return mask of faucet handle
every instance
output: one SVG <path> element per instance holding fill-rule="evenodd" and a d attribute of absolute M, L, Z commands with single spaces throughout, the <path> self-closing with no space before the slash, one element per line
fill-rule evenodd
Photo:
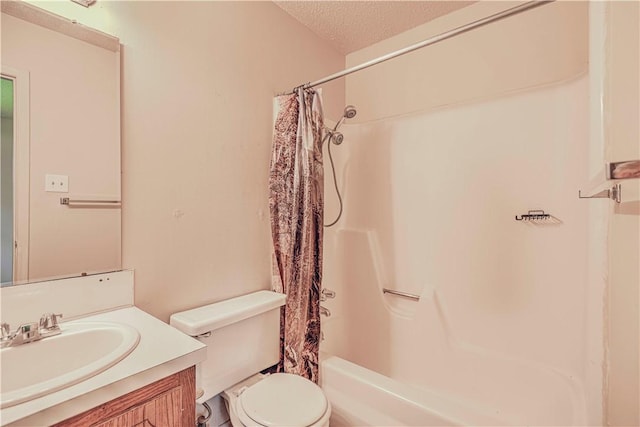
<path fill-rule="evenodd" d="M 325 307 L 321 306 L 320 305 L 319 314 L 322 316 L 330 317 L 331 315 L 331 314 L 330 310 Z"/>
<path fill-rule="evenodd" d="M 326 301 L 327 299 L 331 299 L 335 298 L 336 294 L 335 291 L 330 290 L 325 288 L 326 289 L 322 289 L 320 297 L 320 301 Z"/>
<path fill-rule="evenodd" d="M 4 341 L 4 339 L 8 339 L 11 335 L 10 325 L 8 323 L 4 322 L 0 323 L 1 337 Z"/>
<path fill-rule="evenodd" d="M 40 329 L 50 330 L 51 329 L 58 329 L 58 319 L 64 316 L 61 314 L 46 313 L 40 318 L 39 325 Z"/>

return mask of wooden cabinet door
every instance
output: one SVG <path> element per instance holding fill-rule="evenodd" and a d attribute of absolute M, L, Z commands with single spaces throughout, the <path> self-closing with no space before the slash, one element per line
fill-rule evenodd
<path fill-rule="evenodd" d="M 193 427 L 195 423 L 195 366 L 192 367 L 160 380 L 87 411 L 56 424 L 52 427 Z"/>
<path fill-rule="evenodd" d="M 177 387 L 158 397 L 133 408 L 118 416 L 96 425 L 95 427 L 181 427 L 181 411 L 182 387 Z"/>

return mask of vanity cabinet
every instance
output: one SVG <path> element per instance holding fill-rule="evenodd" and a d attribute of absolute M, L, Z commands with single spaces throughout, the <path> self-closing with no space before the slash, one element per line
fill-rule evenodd
<path fill-rule="evenodd" d="M 53 427 L 85 427 L 89 426 L 100 427 L 189 427 L 195 426 L 195 367 L 191 367 L 182 371 L 110 401 L 90 410 L 58 423 Z"/>

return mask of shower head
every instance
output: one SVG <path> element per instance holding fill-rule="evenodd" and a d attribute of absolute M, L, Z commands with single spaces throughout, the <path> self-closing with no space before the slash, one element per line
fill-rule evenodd
<path fill-rule="evenodd" d="M 352 105 L 347 105 L 344 110 L 344 114 L 332 129 L 328 127 L 324 127 L 325 135 L 323 141 L 328 137 L 329 141 L 336 145 L 340 145 L 344 141 L 344 137 L 342 133 L 336 131 L 342 124 L 346 119 L 350 119 L 356 116 L 357 112 L 355 107 Z"/>
<path fill-rule="evenodd" d="M 333 132 L 331 135 L 331 143 L 332 141 L 335 145 L 339 145 L 344 141 L 344 137 L 342 133 L 338 132 Z"/>
<path fill-rule="evenodd" d="M 347 105 L 344 110 L 343 116 L 340 119 L 336 124 L 333 129 L 334 132 L 340 127 L 345 120 L 346 119 L 351 119 L 356 116 L 357 112 L 355 107 L 352 105 Z"/>
<path fill-rule="evenodd" d="M 348 105 L 345 107 L 344 114 L 343 118 L 351 119 L 356 116 L 357 112 L 355 107 L 352 105 Z"/>

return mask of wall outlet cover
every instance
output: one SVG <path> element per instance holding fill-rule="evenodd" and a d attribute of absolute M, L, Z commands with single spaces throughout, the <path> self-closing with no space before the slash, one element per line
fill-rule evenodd
<path fill-rule="evenodd" d="M 45 192 L 54 192 L 67 193 L 69 192 L 68 185 L 68 175 L 61 175 L 45 174 Z"/>

